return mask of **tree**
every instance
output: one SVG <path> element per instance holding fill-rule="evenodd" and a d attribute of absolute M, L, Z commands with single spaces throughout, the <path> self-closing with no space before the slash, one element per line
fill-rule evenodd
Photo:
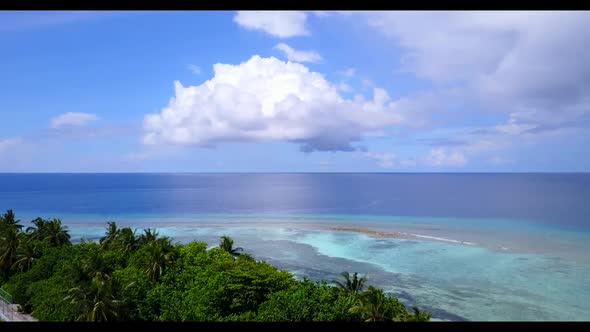
<path fill-rule="evenodd" d="M 138 241 L 139 246 L 147 245 L 147 244 L 157 240 L 158 238 L 158 232 L 155 230 L 153 230 L 150 228 L 146 229 L 144 229 L 144 234 L 140 235 Z"/>
<path fill-rule="evenodd" d="M 108 224 L 107 230 L 105 234 L 105 236 L 101 237 L 99 243 L 105 247 L 108 247 L 115 239 L 116 238 L 120 231 L 117 227 L 116 222 L 110 222 L 106 223 Z"/>
<path fill-rule="evenodd" d="M 20 272 L 24 272 L 29 270 L 32 266 L 35 261 L 41 256 L 41 252 L 38 247 L 38 242 L 29 237 L 28 240 L 21 241 L 20 245 L 17 249 L 16 256 L 16 260 L 12 266 L 15 269 Z"/>
<path fill-rule="evenodd" d="M 425 322 L 429 321 L 432 316 L 432 312 L 421 311 L 418 307 L 414 306 L 411 308 L 413 309 L 413 313 L 406 313 L 408 314 L 402 316 L 400 320 L 407 322 Z"/>
<path fill-rule="evenodd" d="M 263 321 L 350 321 L 355 317 L 349 311 L 355 300 L 352 296 L 340 291 L 335 287 L 330 286 L 325 282 L 315 282 L 305 279 L 302 281 L 298 281 L 295 287 L 277 291 L 271 294 L 268 301 L 261 304 L 258 310 L 258 320 Z"/>
<path fill-rule="evenodd" d="M 239 256 L 241 251 L 243 251 L 243 248 L 239 247 L 234 248 L 233 246 L 234 242 L 232 238 L 228 236 L 224 235 L 220 237 L 220 241 L 219 248 L 224 251 L 228 252 L 230 254 L 235 257 Z"/>
<path fill-rule="evenodd" d="M 71 244 L 67 226 L 62 226 L 62 223 L 60 219 L 53 219 L 45 224 L 45 229 L 44 240 L 48 242 L 51 246 L 60 247 L 65 245 L 69 245 Z"/>
<path fill-rule="evenodd" d="M 385 295 L 383 291 L 372 286 L 369 286 L 368 290 L 362 293 L 361 294 L 357 304 L 350 309 L 350 313 L 360 314 L 362 319 L 368 322 L 382 321 L 389 320 L 386 316 L 384 305 L 385 303 Z"/>
<path fill-rule="evenodd" d="M 124 300 L 122 296 L 126 288 L 132 287 L 133 282 L 123 287 L 117 278 L 113 278 L 106 282 L 98 282 L 95 280 L 87 287 L 82 286 L 71 288 L 64 300 L 77 307 L 79 311 L 78 321 L 85 321 L 104 322 L 125 319 L 126 309 L 124 305 Z"/>
<path fill-rule="evenodd" d="M 9 227 L 4 229 L 0 235 L 0 272 L 7 273 L 14 263 L 16 258 L 17 252 L 20 242 L 20 238 L 22 233 L 15 227 Z"/>
<path fill-rule="evenodd" d="M 31 234 L 31 239 L 38 240 L 42 240 L 45 238 L 46 234 L 47 223 L 48 223 L 45 219 L 41 218 L 37 218 L 31 221 L 35 226 L 36 227 L 27 227 L 26 229 L 26 233 Z"/>
<path fill-rule="evenodd" d="M 148 256 L 144 267 L 144 271 L 152 281 L 157 282 L 168 267 L 174 265 L 176 257 L 176 253 L 173 246 L 170 242 L 169 238 L 164 237 L 151 242 L 147 245 Z"/>
<path fill-rule="evenodd" d="M 345 271 L 341 273 L 345 281 L 341 282 L 334 279 L 334 282 L 339 288 L 345 292 L 357 295 L 363 290 L 366 280 L 366 276 L 358 277 L 358 273 L 356 271 L 351 277 L 349 273 Z"/>
<path fill-rule="evenodd" d="M 19 224 L 21 220 L 16 220 L 15 215 L 12 209 L 9 209 L 4 215 L 0 216 L 0 229 L 4 226 L 9 226 L 14 227 L 20 230 L 22 229 L 23 225 Z"/>
<path fill-rule="evenodd" d="M 139 247 L 138 239 L 135 235 L 135 231 L 133 231 L 130 227 L 126 227 L 121 229 L 115 239 L 114 246 L 121 251 L 126 254 L 134 251 Z"/>
<path fill-rule="evenodd" d="M 113 264 L 107 260 L 103 253 L 97 248 L 93 247 L 84 255 L 81 263 L 79 267 L 80 271 L 82 275 L 85 280 L 95 281 L 101 283 L 106 283 L 110 278 L 113 271 Z"/>

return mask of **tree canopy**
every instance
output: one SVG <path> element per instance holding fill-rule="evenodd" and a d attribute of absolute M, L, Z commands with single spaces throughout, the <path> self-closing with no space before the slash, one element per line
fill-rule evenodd
<path fill-rule="evenodd" d="M 104 236 L 97 242 L 83 240 L 75 244 L 71 244 L 68 228 L 58 219 L 35 218 L 25 231 L 10 209 L 0 217 L 0 284 L 25 311 L 44 321 L 110 321 L 133 320 L 166 321 L 428 321 L 432 315 L 415 307 L 410 311 L 395 297 L 386 295 L 383 290 L 370 286 L 365 290 L 367 277 L 343 272 L 335 287 L 322 280 L 298 280 L 290 273 L 279 269 L 263 261 L 257 261 L 241 247 L 235 247 L 233 238 L 225 235 L 220 237 L 219 246 L 208 250 L 205 242 L 195 241 L 185 244 L 179 244 L 151 229 L 146 229 L 139 235 L 129 227 L 119 228 L 115 222 L 107 223 Z"/>

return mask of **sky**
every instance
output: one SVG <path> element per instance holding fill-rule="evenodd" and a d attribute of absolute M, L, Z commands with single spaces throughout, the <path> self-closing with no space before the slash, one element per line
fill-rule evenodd
<path fill-rule="evenodd" d="M 590 12 L 464 11 L 409 12 L 245 11 L 116 11 L 18 12 L 0 11 L 0 172 L 589 172 L 590 164 Z"/>

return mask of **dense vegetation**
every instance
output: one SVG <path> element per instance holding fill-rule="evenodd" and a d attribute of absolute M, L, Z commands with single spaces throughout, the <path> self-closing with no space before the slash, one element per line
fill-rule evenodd
<path fill-rule="evenodd" d="M 140 234 L 128 227 L 120 228 L 113 222 L 109 222 L 105 234 L 98 243 L 84 240 L 77 244 L 72 244 L 67 229 L 59 219 L 48 220 L 37 218 L 31 222 L 33 226 L 24 228 L 9 209 L 0 219 L 0 284 L 25 311 L 40 320 L 55 321 L 106 321 L 129 320 L 182 321 L 428 321 L 431 315 L 414 308 L 410 313 L 397 298 L 386 296 L 382 290 L 371 286 L 365 287 L 366 279 L 356 273 L 350 275 L 344 272 L 335 287 L 324 281 L 297 280 L 288 271 L 282 271 L 267 263 L 257 261 L 250 255 L 235 247 L 232 238 L 222 236 L 218 247 L 207 250 L 207 243 L 194 241 L 184 245 L 172 243 L 171 239 L 148 228 Z"/>

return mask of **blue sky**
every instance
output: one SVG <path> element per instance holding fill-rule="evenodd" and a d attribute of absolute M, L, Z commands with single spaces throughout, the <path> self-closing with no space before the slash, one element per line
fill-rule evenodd
<path fill-rule="evenodd" d="M 367 172 L 590 171 L 590 61 L 590 14 L 581 12 L 98 12 L 0 12 L 0 121 L 0 172 Z"/>

